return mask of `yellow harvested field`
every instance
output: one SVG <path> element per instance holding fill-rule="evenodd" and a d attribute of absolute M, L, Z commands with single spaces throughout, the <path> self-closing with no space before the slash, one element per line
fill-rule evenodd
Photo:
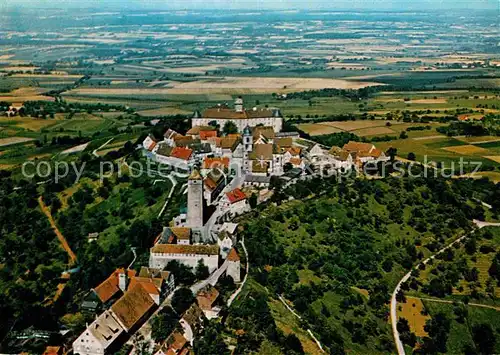
<path fill-rule="evenodd" d="M 14 72 L 31 72 L 35 70 L 39 69 L 39 67 L 33 66 L 11 66 L 7 67 L 4 67 L 0 68 L 1 71 Z"/>
<path fill-rule="evenodd" d="M 305 123 L 307 124 L 301 124 L 297 125 L 298 128 L 303 131 L 312 136 L 330 134 L 342 132 L 342 130 L 337 128 L 322 124 L 317 124 L 313 123 L 309 124 Z"/>
<path fill-rule="evenodd" d="M 30 87 L 23 88 L 19 88 L 1 96 L 0 97 L 0 101 L 4 101 L 12 103 L 12 102 L 21 103 L 27 101 L 54 101 L 54 98 L 52 97 L 40 95 L 42 92 L 47 91 L 46 89 Z"/>
<path fill-rule="evenodd" d="M 173 115 L 175 115 L 180 114 L 178 115 L 192 114 L 192 112 L 190 111 L 180 109 L 176 107 L 163 107 L 165 108 L 160 108 L 147 110 L 139 111 L 137 113 L 142 116 L 147 116 L 145 117 L 152 116 Z"/>
<path fill-rule="evenodd" d="M 486 158 L 490 160 L 494 161 L 498 163 L 500 163 L 500 155 L 495 155 L 497 156 L 484 156 L 484 158 Z"/>
<path fill-rule="evenodd" d="M 205 93 L 244 93 L 281 92 L 288 92 L 328 88 L 349 89 L 357 89 L 370 86 L 383 85 L 375 82 L 360 82 L 337 79 L 313 78 L 285 78 L 263 77 L 249 77 L 245 78 L 239 77 L 225 77 L 223 78 L 213 78 L 217 80 L 202 80 L 190 82 L 180 82 L 172 83 L 174 88 L 166 89 L 168 93 L 174 94 Z"/>
<path fill-rule="evenodd" d="M 6 146 L 14 144 L 26 142 L 34 140 L 33 138 L 19 137 L 11 137 L 9 138 L 4 138 L 0 139 L 0 147 L 2 146 Z"/>
<path fill-rule="evenodd" d="M 213 71 L 223 69 L 238 69 L 246 67 L 242 64 L 230 63 L 222 63 L 220 64 L 213 64 L 202 66 L 185 67 L 165 68 L 161 70 L 162 72 L 181 73 L 189 73 L 204 74 L 208 71 Z"/>
<path fill-rule="evenodd" d="M 98 88 L 78 88 L 67 92 L 71 95 L 86 96 L 97 96 L 101 95 L 106 96 L 130 96 L 134 95 L 139 96 L 147 96 L 152 95 L 165 94 L 169 93 L 168 89 L 162 88 L 163 89 L 155 88 Z"/>
<path fill-rule="evenodd" d="M 447 100 L 443 98 L 433 99 L 418 99 L 406 101 L 403 100 L 405 99 L 386 98 L 383 97 L 376 99 L 376 101 L 389 103 L 390 102 L 403 102 L 407 104 L 443 104 L 447 103 Z"/>
<path fill-rule="evenodd" d="M 353 133 L 361 137 L 368 136 L 377 135 L 394 134 L 395 132 L 389 128 L 384 126 L 380 126 L 382 127 L 372 127 L 351 131 Z"/>
<path fill-rule="evenodd" d="M 484 148 L 479 147 L 472 145 L 462 145 L 460 146 L 454 146 L 442 148 L 444 150 L 464 155 L 479 154 L 484 154 L 484 153 L 488 152 L 488 150 Z"/>
<path fill-rule="evenodd" d="M 374 121 L 368 120 L 364 121 L 360 120 L 361 121 L 354 121 L 326 122 L 322 123 L 322 124 L 341 129 L 347 131 L 352 131 L 366 128 L 377 127 L 385 127 L 387 121 L 377 120 L 372 120 Z M 396 122 L 391 122 L 392 125 L 399 124 Z"/>
<path fill-rule="evenodd" d="M 82 77 L 83 77 L 83 75 L 69 74 L 15 74 L 11 76 L 13 77 L 26 78 L 73 78 L 76 80 Z"/>
<path fill-rule="evenodd" d="M 16 166 L 12 164 L 0 164 L 0 170 L 8 170 Z"/>
<path fill-rule="evenodd" d="M 411 330 L 413 332 L 419 337 L 428 336 L 427 332 L 424 330 L 424 326 L 427 320 L 431 318 L 429 315 L 424 316 L 421 313 L 424 308 L 422 301 L 420 299 L 407 296 L 407 301 L 404 303 L 398 302 L 398 307 L 401 307 L 401 310 L 397 310 L 398 318 L 404 317 L 403 318 L 407 319 Z"/>

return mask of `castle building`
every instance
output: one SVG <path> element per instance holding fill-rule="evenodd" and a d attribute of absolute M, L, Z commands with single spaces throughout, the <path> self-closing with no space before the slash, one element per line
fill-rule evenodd
<path fill-rule="evenodd" d="M 188 205 L 186 226 L 196 228 L 203 227 L 203 179 L 199 172 L 195 169 L 191 174 L 188 179 Z"/>
<path fill-rule="evenodd" d="M 170 261 L 175 260 L 185 265 L 196 268 L 199 260 L 203 260 L 204 263 L 209 269 L 210 274 L 218 268 L 219 252 L 219 245 L 193 245 L 171 244 L 157 244 L 150 249 L 150 256 L 149 265 L 151 268 L 164 269 Z"/>
<path fill-rule="evenodd" d="M 243 131 L 246 126 L 255 127 L 259 125 L 272 126 L 275 132 L 279 132 L 282 130 L 283 122 L 283 118 L 279 109 L 259 108 L 253 108 L 249 110 L 246 110 L 243 105 L 243 101 L 241 98 L 237 98 L 234 105 L 234 109 L 230 108 L 226 105 L 222 105 L 212 108 L 208 108 L 201 113 L 196 111 L 192 120 L 192 127 L 201 126 L 207 126 L 214 121 L 223 129 L 224 125 L 229 121 L 233 122 L 237 127 L 239 132 Z"/>

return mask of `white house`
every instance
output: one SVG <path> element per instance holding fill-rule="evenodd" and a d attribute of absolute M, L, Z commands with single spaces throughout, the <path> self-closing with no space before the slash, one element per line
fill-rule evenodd
<path fill-rule="evenodd" d="M 142 144 L 143 148 L 149 151 L 154 151 L 152 150 L 156 147 L 157 143 L 156 139 L 150 134 L 144 139 L 144 140 Z"/>
<path fill-rule="evenodd" d="M 221 199 L 220 204 L 222 210 L 227 211 L 230 215 L 235 216 L 247 212 L 250 208 L 247 200 L 247 196 L 238 188 L 226 193 L 224 197 Z"/>
<path fill-rule="evenodd" d="M 195 268 L 197 265 L 199 260 L 203 260 L 204 264 L 209 268 L 210 273 L 218 268 L 219 252 L 219 245 L 193 245 L 171 244 L 157 244 L 150 249 L 150 255 L 149 266 L 152 268 L 156 268 L 163 269 L 170 261 L 175 260 L 188 266 Z"/>
<path fill-rule="evenodd" d="M 283 117 L 278 109 L 261 109 L 253 108 L 247 111 L 243 106 L 243 100 L 239 98 L 235 100 L 234 109 L 232 109 L 225 105 L 220 105 L 216 107 L 204 110 L 203 113 L 196 111 L 192 120 L 192 127 L 201 126 L 209 126 L 209 124 L 215 122 L 222 130 L 226 122 L 230 121 L 235 124 L 239 132 L 242 132 L 245 127 L 255 127 L 260 125 L 273 127 L 274 131 L 278 132 L 282 130 L 283 122 Z"/>

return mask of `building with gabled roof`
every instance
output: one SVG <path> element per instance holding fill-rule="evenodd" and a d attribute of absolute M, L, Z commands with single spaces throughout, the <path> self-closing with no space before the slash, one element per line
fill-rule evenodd
<path fill-rule="evenodd" d="M 115 299 L 120 296 L 126 291 L 127 285 L 123 280 L 135 276 L 136 272 L 133 270 L 124 270 L 123 268 L 119 268 L 114 271 L 108 278 L 92 290 L 98 297 L 103 304 L 105 304 Z"/>
<path fill-rule="evenodd" d="M 218 268 L 219 256 L 219 245 L 193 245 L 171 244 L 162 244 L 160 243 L 153 246 L 150 250 L 150 255 L 149 266 L 153 268 L 164 269 L 165 267 L 170 261 L 175 260 L 185 265 L 195 268 L 197 265 L 199 260 L 203 260 L 204 264 L 208 267 L 210 272 L 212 272 Z"/>
<path fill-rule="evenodd" d="M 241 214 L 249 210 L 249 206 L 246 194 L 238 188 L 226 193 L 224 197 L 221 199 L 220 203 L 221 209 L 227 211 L 231 217 Z"/>
<path fill-rule="evenodd" d="M 197 303 L 198 305 L 205 315 L 207 319 L 211 319 L 216 317 L 220 311 L 220 307 L 216 307 L 214 304 L 219 296 L 219 291 L 214 287 L 208 284 L 204 289 L 200 290 L 196 296 Z"/>
<path fill-rule="evenodd" d="M 233 247 L 229 253 L 227 257 L 228 265 L 228 267 L 225 274 L 233 278 L 234 282 L 237 283 L 241 281 L 241 268 L 240 257 L 235 248 Z"/>
<path fill-rule="evenodd" d="M 111 354 L 119 350 L 126 339 L 127 335 L 127 330 L 125 329 L 112 310 L 106 310 L 92 322 L 80 336 L 73 342 L 72 346 L 74 354 L 85 355 L 98 355 Z"/>
<path fill-rule="evenodd" d="M 119 323 L 127 332 L 131 333 L 139 328 L 140 326 L 154 310 L 156 305 L 154 300 L 150 296 L 148 292 L 141 283 L 138 283 L 132 287 L 116 302 L 112 305 L 111 310 L 116 317 L 116 319 Z"/>
<path fill-rule="evenodd" d="M 227 184 L 227 177 L 225 173 L 220 169 L 216 168 L 210 170 L 204 179 L 204 198 L 208 206 L 213 203 L 216 199 Z"/>
<path fill-rule="evenodd" d="M 158 142 L 154 137 L 152 134 L 149 134 L 144 140 L 142 144 L 143 148 L 151 152 L 156 146 Z"/>
<path fill-rule="evenodd" d="M 218 126 L 222 128 L 229 121 L 233 122 L 239 130 L 241 133 L 246 126 L 255 127 L 259 125 L 270 126 L 277 132 L 281 131 L 283 124 L 283 118 L 279 109 L 261 108 L 253 108 L 249 110 L 246 110 L 243 105 L 243 101 L 241 98 L 237 98 L 234 105 L 234 109 L 224 105 L 219 105 L 216 107 L 206 109 L 201 113 L 196 111 L 192 119 L 192 127 L 201 126 L 208 126 L 210 123 L 215 121 Z"/>

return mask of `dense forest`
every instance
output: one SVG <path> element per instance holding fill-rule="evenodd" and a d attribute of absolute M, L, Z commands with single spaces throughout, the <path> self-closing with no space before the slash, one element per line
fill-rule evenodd
<path fill-rule="evenodd" d="M 66 270 L 67 256 L 60 247 L 46 217 L 38 208 L 36 184 L 22 181 L 16 186 L 8 173 L 2 171 L 0 178 L 0 198 L 2 202 L 0 206 L 0 345 L 4 342 L 6 336 L 9 331 L 24 330 L 31 327 L 48 331 L 58 330 L 58 324 L 57 320 L 61 310 L 61 304 L 53 301 L 62 272 Z"/>
<path fill-rule="evenodd" d="M 277 205 L 259 209 L 243 221 L 245 239 L 251 263 L 250 273 L 253 279 L 264 287 L 253 289 L 252 301 L 246 299 L 232 309 L 227 325 L 234 329 L 243 329 L 245 335 L 238 338 L 237 353 L 247 353 L 261 348 L 265 339 L 271 339 L 282 353 L 289 353 L 284 347 L 280 333 L 271 325 L 259 325 L 255 318 L 265 318 L 266 306 L 261 299 L 265 298 L 269 304 L 280 295 L 292 302 L 294 308 L 303 318 L 301 325 L 303 329 L 311 329 L 331 354 L 356 353 L 390 353 L 394 350 L 388 321 L 390 293 L 401 276 L 425 257 L 459 235 L 473 229 L 471 219 L 484 217 L 484 208 L 471 200 L 473 194 L 485 191 L 489 200 L 499 191 L 489 183 L 479 184 L 477 188 L 468 190 L 469 181 L 453 181 L 437 178 L 390 178 L 383 180 L 345 180 L 339 183 L 333 178 L 302 183 L 283 191 L 278 190 L 273 198 Z M 258 300 L 260 304 L 259 316 L 245 310 Z M 495 214 L 500 210 L 497 201 Z"/>

